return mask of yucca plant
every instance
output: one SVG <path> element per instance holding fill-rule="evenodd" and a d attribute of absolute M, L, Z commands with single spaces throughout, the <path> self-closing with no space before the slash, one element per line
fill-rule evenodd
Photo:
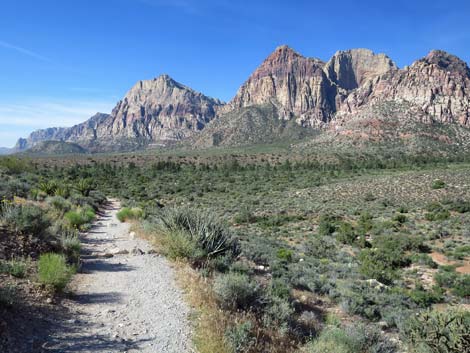
<path fill-rule="evenodd" d="M 50 196 L 54 195 L 58 186 L 57 182 L 53 180 L 49 181 L 43 181 L 38 184 L 38 189 Z"/>
<path fill-rule="evenodd" d="M 70 195 L 70 189 L 67 185 L 61 184 L 59 185 L 58 185 L 54 193 L 55 196 L 59 196 L 64 198 L 68 198 Z"/>
<path fill-rule="evenodd" d="M 165 235 L 169 236 L 177 234 L 179 237 L 184 236 L 194 243 L 197 249 L 194 255 L 197 258 L 193 258 L 194 261 L 207 260 L 224 255 L 234 258 L 239 254 L 239 246 L 238 242 L 232 235 L 226 226 L 216 219 L 214 215 L 207 212 L 197 211 L 193 211 L 187 208 L 170 208 L 164 210 L 159 219 L 159 228 Z"/>
<path fill-rule="evenodd" d="M 77 191 L 78 191 L 84 196 L 89 196 L 90 193 L 93 188 L 92 181 L 89 179 L 81 179 L 77 182 L 76 187 Z"/>

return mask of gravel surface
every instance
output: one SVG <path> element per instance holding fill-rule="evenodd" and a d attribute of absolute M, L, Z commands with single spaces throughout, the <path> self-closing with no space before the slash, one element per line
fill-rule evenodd
<path fill-rule="evenodd" d="M 135 239 L 129 228 L 129 224 L 119 222 L 116 217 L 119 206 L 118 202 L 112 201 L 91 231 L 84 236 L 83 267 L 72 283 L 73 295 L 65 304 L 73 314 L 72 318 L 62 325 L 63 329 L 53 334 L 48 343 L 42 347 L 51 352 L 143 352 L 161 352 L 178 353 L 193 352 L 191 345 L 191 331 L 188 319 L 189 309 L 183 300 L 182 292 L 176 287 L 173 270 L 166 259 L 154 253 L 149 245 L 143 240 Z"/>

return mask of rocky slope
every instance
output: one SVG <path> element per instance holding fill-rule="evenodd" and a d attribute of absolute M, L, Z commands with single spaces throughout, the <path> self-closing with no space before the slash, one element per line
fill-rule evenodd
<path fill-rule="evenodd" d="M 23 152 L 24 153 L 30 156 L 39 156 L 58 155 L 81 154 L 88 153 L 84 148 L 77 144 L 68 142 L 60 141 L 48 140 L 46 141 L 41 141 L 36 144 L 32 147 Z"/>
<path fill-rule="evenodd" d="M 294 133 L 287 121 L 303 128 L 334 127 L 344 125 L 345 119 L 352 119 L 364 110 L 370 112 L 370 107 L 383 102 L 394 102 L 408 107 L 425 123 L 443 122 L 470 126 L 470 70 L 466 63 L 454 56 L 442 51 L 433 51 L 407 68 L 399 69 L 390 58 L 383 54 L 376 54 L 367 49 L 355 49 L 338 52 L 326 63 L 318 59 L 305 57 L 286 46 L 281 46 L 268 56 L 240 88 L 234 98 L 226 106 L 220 101 L 206 96 L 176 82 L 166 75 L 147 81 L 139 81 L 116 106 L 110 115 L 99 113 L 86 122 L 70 128 L 53 128 L 34 132 L 26 139 L 19 139 L 16 150 L 25 150 L 44 140 L 57 140 L 76 143 L 90 151 L 131 150 L 156 145 L 167 145 L 177 141 L 188 141 L 195 146 L 237 145 L 274 141 L 288 137 L 310 135 Z M 409 119 L 407 114 L 397 114 L 396 119 Z"/>
<path fill-rule="evenodd" d="M 339 106 L 339 111 L 355 112 L 372 103 L 385 100 L 396 101 L 406 101 L 414 104 L 431 119 L 442 122 L 456 122 L 470 127 L 470 71 L 466 63 L 454 56 L 442 51 L 431 51 L 427 56 L 415 62 L 409 67 L 399 70 L 393 70 L 368 81 L 350 94 Z"/>
<path fill-rule="evenodd" d="M 22 151 L 30 148 L 42 141 L 52 140 L 76 143 L 92 152 L 103 151 L 128 150 L 145 147 L 151 144 L 165 144 L 185 138 L 192 132 L 200 130 L 211 120 L 215 118 L 217 109 L 223 104 L 218 100 L 210 98 L 175 81 L 166 74 L 152 80 L 139 81 L 114 108 L 111 114 L 98 113 L 84 123 L 68 128 L 50 128 L 33 132 L 28 138 L 19 140 L 15 148 L 16 151 Z"/>

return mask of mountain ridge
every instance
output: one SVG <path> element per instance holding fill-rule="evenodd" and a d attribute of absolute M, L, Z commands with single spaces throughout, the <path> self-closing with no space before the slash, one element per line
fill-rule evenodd
<path fill-rule="evenodd" d="M 261 129 L 258 122 L 264 121 L 271 126 L 267 130 L 281 138 L 284 124 L 277 124 L 272 118 L 289 121 L 307 129 L 326 128 L 337 125 L 337 117 L 351 116 L 379 102 L 386 101 L 409 103 L 425 115 L 427 120 L 470 126 L 470 70 L 467 64 L 457 57 L 440 50 L 433 50 L 424 57 L 401 69 L 387 55 L 362 48 L 337 51 L 327 62 L 303 56 L 286 44 L 276 48 L 254 71 L 228 103 L 204 95 L 174 80 L 165 73 L 151 80 L 138 81 L 116 105 L 110 114 L 99 113 L 83 123 L 70 128 L 52 128 L 35 131 L 27 138 L 18 141 L 14 151 L 23 151 L 42 141 L 53 140 L 75 143 L 92 152 L 141 149 L 153 145 L 170 145 L 184 141 L 214 141 L 214 145 L 226 145 L 217 136 L 231 136 L 227 139 L 236 144 L 235 135 L 242 141 L 252 141 L 251 136 L 243 136 L 236 132 L 237 127 L 234 121 Z M 252 136 L 262 136 L 262 140 L 275 140 L 276 136 L 259 135 L 255 130 Z M 238 126 L 248 134 L 252 133 L 243 126 Z M 264 117 L 255 117 L 263 112 L 268 114 Z M 224 134 L 225 127 L 231 131 Z"/>

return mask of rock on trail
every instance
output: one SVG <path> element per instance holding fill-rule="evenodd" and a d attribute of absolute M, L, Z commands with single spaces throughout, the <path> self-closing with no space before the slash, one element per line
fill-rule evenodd
<path fill-rule="evenodd" d="M 72 318 L 61 324 L 62 329 L 54 333 L 42 348 L 49 352 L 98 352 L 102 353 L 127 352 L 158 352 L 179 353 L 192 352 L 191 343 L 191 329 L 188 319 L 189 309 L 183 300 L 182 292 L 176 287 L 173 271 L 166 259 L 154 253 L 148 243 L 135 237 L 129 230 L 129 224 L 119 222 L 116 217 L 119 206 L 118 202 L 112 201 L 94 227 L 83 239 L 83 265 L 80 273 L 76 275 L 72 283 L 73 295 L 65 304 L 72 314 Z"/>

